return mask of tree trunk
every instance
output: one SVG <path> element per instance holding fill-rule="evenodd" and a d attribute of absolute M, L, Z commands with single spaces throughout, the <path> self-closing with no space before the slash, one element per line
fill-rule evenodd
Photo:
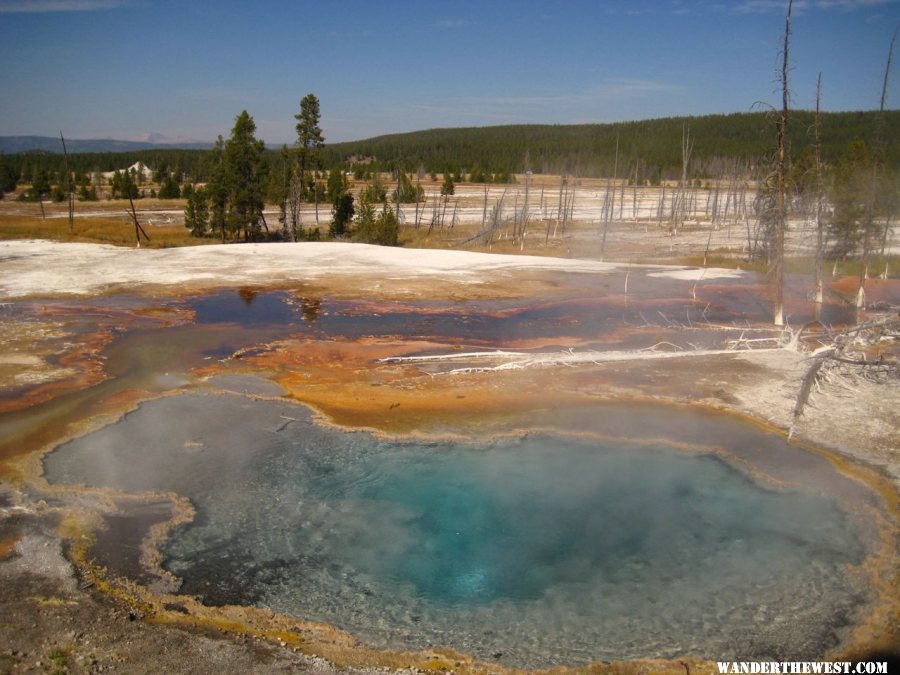
<path fill-rule="evenodd" d="M 319 213 L 318 190 L 318 184 L 314 184 L 314 195 L 315 213 L 315 217 L 317 228 L 319 225 Z"/>
<path fill-rule="evenodd" d="M 817 81 L 815 121 L 814 131 L 815 137 L 816 189 L 815 217 L 816 235 L 816 255 L 815 278 L 816 289 L 815 302 L 819 305 L 823 304 L 824 294 L 824 224 L 822 218 L 822 175 L 821 152 L 820 117 L 821 73 L 819 73 Z"/>
<path fill-rule="evenodd" d="M 136 212 L 131 195 L 129 193 L 129 199 L 131 214 L 135 228 L 136 240 L 136 247 L 140 249 L 140 238 L 142 234 L 149 243 L 150 238 L 140 225 L 137 217 Z"/>
<path fill-rule="evenodd" d="M 775 289 L 774 325 L 784 326 L 784 233 L 786 218 L 786 181 L 787 159 L 787 132 L 789 97 L 788 78 L 790 24 L 791 20 L 792 0 L 789 0 L 785 23 L 781 77 L 782 91 L 782 107 L 778 122 L 778 148 L 776 173 L 775 218 L 774 226 L 775 230 L 773 273 Z"/>
<path fill-rule="evenodd" d="M 556 230 L 560 223 L 562 215 L 563 201 L 563 195 L 564 187 L 566 184 L 566 176 L 564 172 L 561 176 L 561 179 L 559 191 L 559 196 L 556 221 L 556 226 L 554 229 L 554 238 L 556 235 Z"/>

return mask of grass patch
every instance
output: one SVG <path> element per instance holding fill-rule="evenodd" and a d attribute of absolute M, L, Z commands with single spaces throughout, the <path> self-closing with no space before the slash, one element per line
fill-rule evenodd
<path fill-rule="evenodd" d="M 135 235 L 133 223 L 124 217 L 77 217 L 74 222 L 73 233 L 68 232 L 68 222 L 66 218 L 53 218 L 41 219 L 40 217 L 0 214 L 0 240 L 23 239 L 44 239 L 56 241 L 102 243 L 121 246 L 135 246 Z M 142 236 L 141 247 L 161 248 L 212 243 L 216 240 L 198 239 L 191 236 L 189 230 L 180 225 L 152 226 L 141 224 L 151 239 L 148 243 Z"/>
<path fill-rule="evenodd" d="M 896 278 L 900 277 L 900 255 L 887 255 L 885 256 L 874 256 L 870 258 L 868 273 L 869 277 L 880 277 L 887 268 L 887 278 Z M 842 276 L 846 275 L 857 276 L 861 273 L 862 267 L 862 261 L 859 259 L 846 260 L 836 261 L 837 266 L 837 276 Z M 826 259 L 825 268 L 826 275 L 831 274 L 835 261 Z M 810 266 L 811 270 L 813 265 L 811 262 Z"/>
<path fill-rule="evenodd" d="M 706 266 L 733 269 L 737 268 L 754 271 L 764 274 L 769 270 L 764 259 L 755 259 L 748 262 L 746 258 L 711 252 L 706 258 Z M 887 278 L 900 278 L 900 255 L 887 255 L 885 256 L 871 256 L 869 263 L 869 277 L 880 277 L 887 267 Z M 826 278 L 832 277 L 832 273 L 838 277 L 860 275 L 863 262 L 859 259 L 837 260 L 827 258 L 824 262 L 824 271 Z M 787 256 L 785 260 L 785 272 L 793 274 L 815 275 L 815 258 L 811 256 Z M 704 267 L 704 259 L 702 254 L 688 256 L 683 256 L 670 260 L 674 264 L 698 267 Z M 659 262 L 650 260 L 640 262 Z"/>
<path fill-rule="evenodd" d="M 68 656 L 66 652 L 60 649 L 56 649 L 48 653 L 48 659 L 58 670 L 54 672 L 66 672 L 68 665 Z"/>

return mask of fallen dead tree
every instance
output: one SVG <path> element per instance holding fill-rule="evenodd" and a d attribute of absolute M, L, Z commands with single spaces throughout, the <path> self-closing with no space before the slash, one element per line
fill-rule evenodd
<path fill-rule="evenodd" d="M 793 411 L 789 438 L 793 435 L 797 424 L 806 406 L 816 392 L 821 392 L 826 385 L 838 386 L 851 392 L 855 391 L 854 380 L 861 379 L 882 384 L 900 381 L 900 363 L 896 348 L 900 333 L 900 319 L 896 313 L 877 317 L 845 331 L 831 334 L 827 343 L 813 352 L 809 357 L 810 363 L 802 379 Z"/>
<path fill-rule="evenodd" d="M 618 350 L 604 351 L 594 350 L 576 351 L 572 349 L 555 352 L 520 352 L 500 351 L 456 353 L 418 356 L 380 358 L 379 363 L 397 363 L 420 364 L 440 362 L 445 363 L 457 363 L 484 362 L 486 365 L 473 365 L 442 371 L 446 375 L 469 373 L 492 372 L 533 368 L 562 367 L 574 367 L 580 365 L 599 365 L 605 363 L 644 360 L 703 357 L 723 355 L 733 355 L 738 352 L 738 348 L 712 349 L 685 349 L 671 343 L 663 342 L 641 350 Z M 755 349 L 756 352 L 775 351 L 782 350 L 783 346 Z"/>

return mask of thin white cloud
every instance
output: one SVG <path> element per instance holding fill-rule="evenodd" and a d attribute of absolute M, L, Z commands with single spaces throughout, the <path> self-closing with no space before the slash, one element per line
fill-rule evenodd
<path fill-rule="evenodd" d="M 622 79 L 604 81 L 578 92 L 562 94 L 491 96 L 474 96 L 458 97 L 451 100 L 414 104 L 412 108 L 433 116 L 451 115 L 455 118 L 471 118 L 507 122 L 518 120 L 525 116 L 531 118 L 547 118 L 548 114 L 553 115 L 562 114 L 568 117 L 585 115 L 585 110 L 602 110 L 611 103 L 637 99 L 645 95 L 677 91 L 684 88 L 670 83 Z"/>
<path fill-rule="evenodd" d="M 125 5 L 127 0 L 0 0 L 0 13 L 41 13 L 94 11 L 114 9 Z"/>
<path fill-rule="evenodd" d="M 751 13 L 768 13 L 772 12 L 785 13 L 787 6 L 787 0 L 745 0 L 745 1 L 733 7 L 733 11 L 744 14 Z M 796 11 L 803 9 L 806 3 L 800 2 L 795 2 L 793 8 Z"/>
<path fill-rule="evenodd" d="M 457 19 L 442 19 L 434 22 L 433 26 L 437 28 L 450 29 L 457 29 L 466 27 L 470 25 L 469 20 Z"/>
<path fill-rule="evenodd" d="M 793 5 L 793 11 L 797 13 L 813 10 L 832 10 L 851 11 L 882 6 L 896 2 L 896 0 L 794 0 Z M 733 7 L 733 11 L 740 13 L 769 13 L 773 12 L 784 13 L 787 8 L 787 0 L 745 0 Z"/>
<path fill-rule="evenodd" d="M 836 8 L 846 10 L 852 10 L 870 7 L 875 7 L 889 4 L 894 0 L 816 0 L 813 5 L 818 8 L 827 9 Z"/>

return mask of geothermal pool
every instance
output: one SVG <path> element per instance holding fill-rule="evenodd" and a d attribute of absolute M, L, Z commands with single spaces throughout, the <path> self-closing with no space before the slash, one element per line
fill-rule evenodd
<path fill-rule="evenodd" d="M 44 459 L 49 481 L 107 487 L 133 492 L 172 491 L 188 496 L 197 509 L 195 521 L 177 531 L 164 545 L 164 566 L 183 581 L 182 592 L 196 595 L 208 604 L 252 604 L 308 620 L 329 622 L 376 648 L 407 649 L 447 646 L 510 666 L 535 667 L 641 657 L 697 657 L 774 660 L 816 658 L 838 643 L 864 598 L 848 569 L 863 562 L 870 535 L 833 495 L 851 498 L 862 489 L 836 473 L 825 460 L 785 443 L 779 436 L 729 417 L 650 405 L 597 405 L 582 411 L 560 411 L 558 429 L 518 430 L 488 438 L 388 441 L 364 432 L 347 432 L 319 424 L 304 406 L 209 391 L 179 394 L 147 402 L 115 423 L 64 444 Z M 777 464 L 780 483 L 766 477 Z"/>

